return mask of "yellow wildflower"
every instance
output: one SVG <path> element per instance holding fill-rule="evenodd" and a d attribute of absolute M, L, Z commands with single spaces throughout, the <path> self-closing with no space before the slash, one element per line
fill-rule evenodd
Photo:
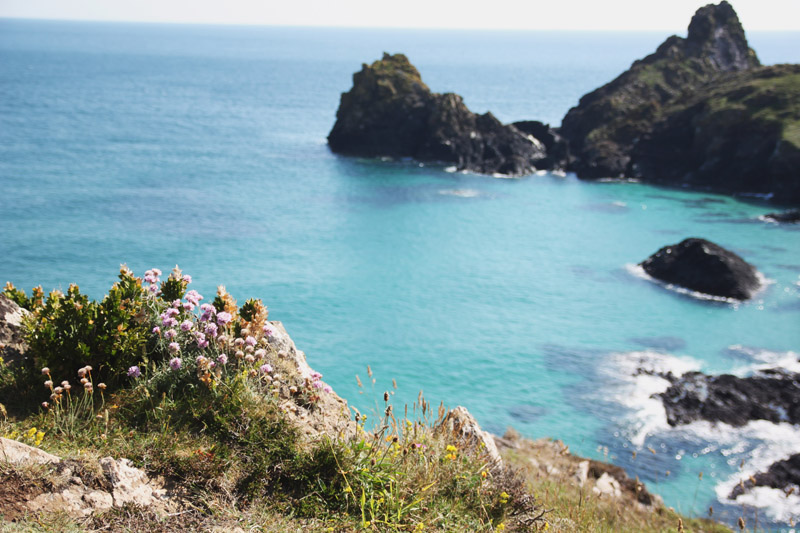
<path fill-rule="evenodd" d="M 456 447 L 452 445 L 448 445 L 446 448 L 446 451 L 449 452 L 456 452 L 457 450 L 457 448 Z"/>

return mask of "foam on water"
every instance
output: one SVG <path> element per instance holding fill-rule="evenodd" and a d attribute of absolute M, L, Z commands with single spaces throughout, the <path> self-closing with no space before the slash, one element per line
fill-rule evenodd
<path fill-rule="evenodd" d="M 740 377 L 761 371 L 776 368 L 781 368 L 796 373 L 800 372 L 800 354 L 793 351 L 780 352 L 738 345 L 733 345 L 728 348 L 729 351 L 744 355 L 754 362 L 736 367 L 729 372 Z"/>
<path fill-rule="evenodd" d="M 699 370 L 701 366 L 700 362 L 690 357 L 679 357 L 654 351 L 634 351 L 634 352 L 612 353 L 609 358 L 609 364 L 602 367 L 612 381 L 617 381 L 617 386 L 613 388 L 612 399 L 631 410 L 630 418 L 632 433 L 630 440 L 635 446 L 642 447 L 647 437 L 658 431 L 669 429 L 666 419 L 666 414 L 662 401 L 653 395 L 666 391 L 671 382 L 660 376 L 671 372 L 674 376 L 680 376 L 687 372 Z"/>
<path fill-rule="evenodd" d="M 727 497 L 739 482 L 768 469 L 770 465 L 797 452 L 800 439 L 800 427 L 787 423 L 774 423 L 763 420 L 754 420 L 741 427 L 706 421 L 696 421 L 689 424 L 673 427 L 668 425 L 662 401 L 652 396 L 666 390 L 671 382 L 659 376 L 670 372 L 677 377 L 687 372 L 701 370 L 702 364 L 697 359 L 651 351 L 610 353 L 607 365 L 602 366 L 612 379 L 612 398 L 629 411 L 630 442 L 641 450 L 649 438 L 657 440 L 668 439 L 702 447 L 701 455 L 720 454 L 730 467 L 738 467 L 743 461 L 744 465 L 739 472 L 726 478 L 715 486 L 714 491 L 720 503 L 728 505 L 744 504 L 762 509 L 772 521 L 785 523 L 800 515 L 800 494 L 787 497 L 783 491 L 766 487 L 759 487 L 740 496 L 734 501 Z M 733 345 L 730 349 L 745 354 L 758 362 L 738 368 L 737 373 L 744 375 L 761 369 L 781 367 L 793 370 L 798 369 L 797 354 L 793 352 L 776 352 Z M 678 453 L 676 460 L 683 458 Z"/>

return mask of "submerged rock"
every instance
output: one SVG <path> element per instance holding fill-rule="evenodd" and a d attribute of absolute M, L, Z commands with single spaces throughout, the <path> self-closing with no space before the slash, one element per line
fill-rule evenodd
<path fill-rule="evenodd" d="M 761 472 L 756 474 L 746 481 L 744 480 L 739 484 L 734 487 L 729 496 L 730 499 L 736 499 L 738 496 L 747 492 L 754 487 L 762 486 L 767 487 L 785 490 L 800 486 L 800 453 L 791 456 L 787 459 L 773 463 L 766 472 Z"/>
<path fill-rule="evenodd" d="M 667 103 L 687 93 L 693 92 L 724 72 L 741 71 L 757 67 L 760 63 L 754 51 L 749 48 L 743 29 L 734 10 L 727 2 L 723 1 L 718 5 L 708 5 L 699 9 L 691 20 L 687 38 L 671 36 L 652 54 L 633 63 L 631 68 L 609 83 L 582 97 L 578 105 L 570 110 L 564 118 L 559 132 L 568 139 L 574 159 L 570 168 L 584 178 L 619 177 L 626 175 L 631 159 L 631 150 L 640 137 L 651 130 L 655 121 L 660 118 Z"/>
<path fill-rule="evenodd" d="M 766 220 L 781 223 L 796 223 L 800 222 L 800 209 L 794 209 L 786 211 L 771 213 L 764 215 L 762 218 Z"/>
<path fill-rule="evenodd" d="M 708 376 L 698 372 L 689 372 L 678 378 L 671 378 L 672 384 L 665 392 L 658 394 L 664 404 L 668 423 L 672 426 L 690 423 L 697 420 L 726 423 L 735 426 L 742 426 L 753 420 L 765 420 L 776 423 L 785 422 L 800 424 L 800 374 L 780 369 L 771 369 L 752 376 L 742 378 L 727 374 L 715 376 Z"/>
<path fill-rule="evenodd" d="M 424 84 L 418 71 L 403 54 L 386 55 L 371 65 L 364 64 L 361 71 L 354 74 L 352 90 L 342 95 L 336 121 L 328 137 L 330 149 L 340 154 L 371 157 L 409 157 L 420 161 L 439 162 L 455 165 L 458 169 L 487 174 L 518 176 L 531 173 L 546 156 L 544 145 L 539 140 L 510 125 L 504 125 L 490 113 L 478 115 L 468 109 L 460 96 L 450 93 L 442 94 L 434 93 Z"/>
<path fill-rule="evenodd" d="M 647 274 L 658 280 L 677 285 L 709 295 L 740 300 L 749 299 L 761 286 L 757 270 L 736 254 L 704 239 L 688 238 L 678 244 L 663 247 L 640 264 Z"/>

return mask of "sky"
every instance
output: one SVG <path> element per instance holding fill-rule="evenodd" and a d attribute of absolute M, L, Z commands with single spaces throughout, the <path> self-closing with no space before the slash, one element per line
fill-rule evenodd
<path fill-rule="evenodd" d="M 90 20 L 302 26 L 498 29 L 669 31 L 675 33 L 684 33 L 692 14 L 709 0 L 390 0 L 0 0 L 0 17 Z M 800 0 L 730 0 L 746 31 L 800 31 Z"/>

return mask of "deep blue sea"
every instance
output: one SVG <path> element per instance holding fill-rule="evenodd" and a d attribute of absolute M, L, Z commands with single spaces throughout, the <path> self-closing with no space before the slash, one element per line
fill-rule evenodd
<path fill-rule="evenodd" d="M 342 92 L 350 89 L 352 73 L 384 52 L 405 52 L 434 91 L 460 93 L 474 112 L 492 111 L 501 120 L 539 119 L 556 125 L 581 95 L 613 78 L 668 37 L 652 33 L 487 32 L 240 27 L 0 20 L 0 279 L 24 287 L 65 288 L 74 281 L 93 297 L 102 298 L 124 262 L 137 272 L 179 265 L 208 299 L 221 283 L 238 299 L 261 297 L 330 385 L 364 411 L 397 379 L 396 408 L 412 403 L 421 389 L 432 404 L 465 405 L 487 429 L 500 434 L 510 425 L 526 436 L 561 438 L 573 452 L 618 463 L 681 512 L 703 515 L 713 505 L 714 515 L 732 522 L 741 514 L 773 528 L 800 518 L 800 495 L 786 498 L 769 488 L 734 504 L 723 499 L 738 480 L 800 450 L 799 428 L 758 422 L 739 429 L 698 423 L 677 430 L 667 427 L 662 406 L 648 396 L 667 387 L 661 378 L 634 375 L 638 367 L 747 374 L 761 365 L 797 366 L 800 336 L 800 228 L 758 221 L 771 207 L 706 193 L 664 189 L 633 183 L 591 183 L 547 173 L 519 179 L 498 179 L 403 161 L 369 160 L 334 156 L 325 145 Z M 633 266 L 661 247 L 691 236 L 705 237 L 734 250 L 758 267 L 770 283 L 754 301 L 743 304 L 703 300 L 645 280 Z M 800 33 L 753 33 L 749 40 L 764 63 L 800 62 Z M 367 364 L 375 372 L 374 394 L 366 376 Z M 357 373 L 367 386 L 363 396 L 355 383 Z"/>

